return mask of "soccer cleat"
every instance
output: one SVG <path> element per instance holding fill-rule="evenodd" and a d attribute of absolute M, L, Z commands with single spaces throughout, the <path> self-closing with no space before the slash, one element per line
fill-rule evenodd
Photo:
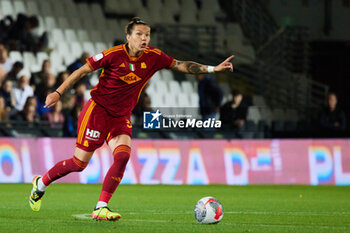
<path fill-rule="evenodd" d="M 92 218 L 98 220 L 116 221 L 120 219 L 121 217 L 121 215 L 115 212 L 113 212 L 107 207 L 101 207 L 99 208 L 95 208 L 93 212 L 92 213 Z"/>
<path fill-rule="evenodd" d="M 32 182 L 33 187 L 32 188 L 31 194 L 29 197 L 29 204 L 32 210 L 35 211 L 39 211 L 41 206 L 41 199 L 45 192 L 39 190 L 37 185 L 38 181 L 41 177 L 42 176 L 35 176 Z"/>

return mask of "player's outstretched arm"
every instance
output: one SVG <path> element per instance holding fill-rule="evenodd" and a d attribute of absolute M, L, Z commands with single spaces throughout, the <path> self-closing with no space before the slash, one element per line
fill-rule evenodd
<path fill-rule="evenodd" d="M 171 69 L 174 71 L 191 74 L 203 74 L 217 72 L 228 70 L 233 71 L 233 66 L 230 60 L 234 58 L 234 55 L 233 55 L 229 57 L 224 61 L 216 66 L 212 66 L 204 65 L 191 61 L 183 61 L 175 60 L 175 62 Z"/>
<path fill-rule="evenodd" d="M 45 105 L 44 107 L 51 107 L 55 105 L 58 101 L 63 93 L 73 85 L 79 80 L 85 76 L 92 71 L 88 64 L 85 64 L 80 68 L 76 70 L 59 86 L 55 92 L 49 94 L 46 98 Z"/>

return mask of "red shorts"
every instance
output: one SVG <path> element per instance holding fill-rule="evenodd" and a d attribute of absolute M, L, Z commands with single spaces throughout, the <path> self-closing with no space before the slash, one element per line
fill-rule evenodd
<path fill-rule="evenodd" d="M 91 152 L 102 146 L 105 140 L 108 142 L 111 139 L 119 135 L 124 134 L 129 135 L 131 138 L 132 132 L 132 126 L 130 120 L 130 116 L 118 117 L 114 117 L 108 114 L 106 110 L 91 99 L 90 99 L 84 107 L 78 118 L 78 124 L 77 135 L 78 133 L 76 144 L 77 147 L 85 151 Z"/>

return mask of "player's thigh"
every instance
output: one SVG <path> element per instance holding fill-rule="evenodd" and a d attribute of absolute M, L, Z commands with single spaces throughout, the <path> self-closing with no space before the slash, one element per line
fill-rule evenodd
<path fill-rule="evenodd" d="M 120 145 L 126 145 L 130 147 L 131 147 L 131 137 L 129 135 L 125 134 L 121 134 L 121 135 L 116 136 L 112 138 L 108 141 L 108 144 L 111 150 L 112 151 L 113 151 Z"/>
<path fill-rule="evenodd" d="M 81 161 L 85 162 L 89 162 L 94 152 L 93 151 L 91 152 L 85 151 L 77 147 L 75 149 L 75 154 L 74 152 L 75 157 L 79 159 Z"/>
<path fill-rule="evenodd" d="M 114 149 L 120 145 L 126 145 L 130 147 L 131 147 L 131 143 L 132 127 L 130 120 L 130 116 L 124 116 L 126 117 L 114 118 L 109 122 L 112 126 L 110 129 L 109 135 L 107 137 L 107 141 L 109 146 L 112 151 L 114 151 Z"/>
<path fill-rule="evenodd" d="M 91 152 L 95 151 L 97 149 L 102 146 L 109 131 L 107 123 L 110 117 L 109 117 L 105 109 L 98 105 L 92 100 L 89 101 L 84 107 L 79 117 L 78 126 L 78 134 L 76 142 L 76 147 L 77 147 L 84 151 Z"/>

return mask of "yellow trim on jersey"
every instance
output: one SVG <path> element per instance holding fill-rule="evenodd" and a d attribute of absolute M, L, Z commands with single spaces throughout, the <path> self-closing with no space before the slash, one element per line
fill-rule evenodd
<path fill-rule="evenodd" d="M 87 58 L 86 60 L 87 64 L 88 64 L 92 71 L 94 71 L 94 69 L 90 63 L 90 62 Z"/>
<path fill-rule="evenodd" d="M 91 92 L 97 90 L 97 87 L 96 87 L 92 89 L 91 89 L 89 93 L 90 93 L 91 96 Z"/>
<path fill-rule="evenodd" d="M 135 62 L 140 59 L 143 55 L 145 51 L 143 51 L 141 55 L 137 57 L 134 57 L 130 56 L 126 48 L 126 44 L 123 44 L 123 48 L 129 59 L 131 61 Z M 147 51 L 147 48 L 146 49 Z"/>
<path fill-rule="evenodd" d="M 106 56 L 110 54 L 111 53 L 123 50 L 124 49 L 113 49 L 115 50 L 105 51 L 103 52 L 104 56 Z"/>
<path fill-rule="evenodd" d="M 94 101 L 92 101 L 85 114 L 79 130 L 77 142 L 80 144 L 82 143 L 82 140 L 84 135 L 88 120 L 90 116 L 92 111 L 96 104 Z"/>
<path fill-rule="evenodd" d="M 175 62 L 175 61 L 174 57 L 173 60 L 170 64 L 168 68 L 172 68 Z"/>
<path fill-rule="evenodd" d="M 143 85 L 141 88 L 141 89 L 138 95 L 137 101 L 137 103 L 139 99 L 142 91 L 144 87 L 148 82 L 151 78 L 149 78 Z"/>
<path fill-rule="evenodd" d="M 102 52 L 107 53 L 108 53 L 108 52 L 120 49 L 122 49 L 122 45 L 117 45 L 119 46 L 115 46 L 104 51 Z"/>
<path fill-rule="evenodd" d="M 147 49 L 146 48 L 145 53 L 153 52 L 159 55 L 161 55 L 161 50 L 154 48 L 156 49 Z"/>
<path fill-rule="evenodd" d="M 102 71 L 99 77 L 99 78 L 104 77 L 104 69 L 102 69 Z"/>
<path fill-rule="evenodd" d="M 108 142 L 108 141 L 110 137 L 111 133 L 110 135 L 110 132 L 109 132 L 106 138 L 107 144 Z"/>

